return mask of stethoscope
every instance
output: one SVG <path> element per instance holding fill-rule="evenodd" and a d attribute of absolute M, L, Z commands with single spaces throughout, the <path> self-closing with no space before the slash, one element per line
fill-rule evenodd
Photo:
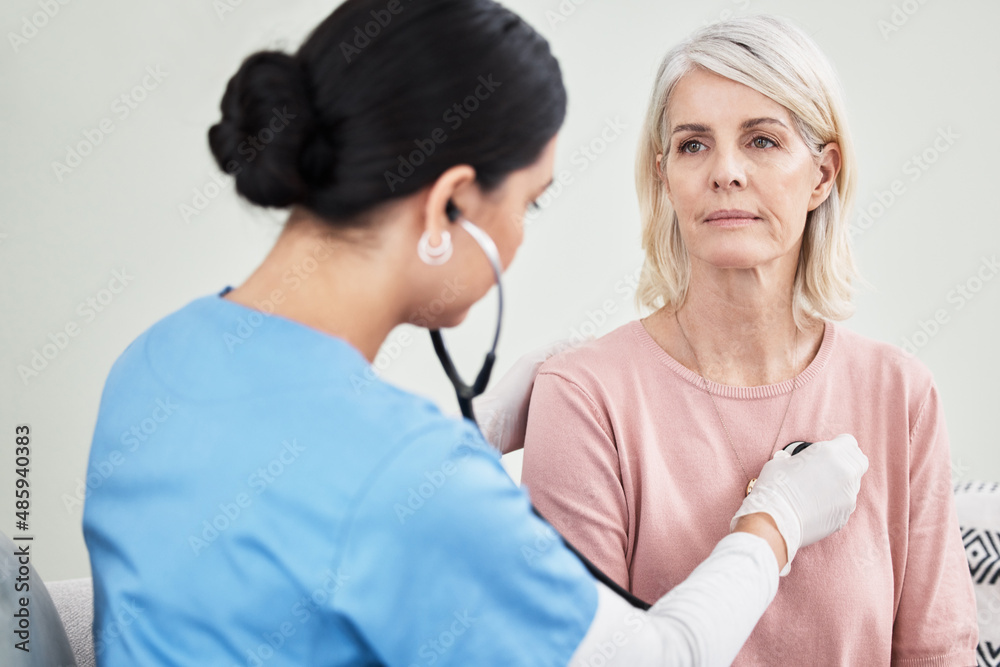
<path fill-rule="evenodd" d="M 481 229 L 463 217 L 457 207 L 449 200 L 446 210 L 446 214 L 451 222 L 459 222 L 480 247 L 491 264 L 498 291 L 498 318 L 492 345 L 486 356 L 482 367 L 472 385 L 466 384 L 458 372 L 445 346 L 439 329 L 431 329 L 430 333 L 436 353 L 446 374 L 454 387 L 462 415 L 479 427 L 473 411 L 472 399 L 484 392 L 488 383 L 493 368 L 503 315 L 503 292 L 501 276 L 502 271 L 499 253 L 493 240 Z M 649 609 L 651 605 L 636 597 L 616 583 L 574 547 L 553 526 L 553 531 L 558 535 L 568 549 L 576 555 L 592 575 L 635 607 L 644 610 Z M 541 520 L 548 523 L 532 504 L 531 509 Z"/>
<path fill-rule="evenodd" d="M 445 347 L 440 331 L 433 328 L 430 332 L 435 351 L 448 377 L 455 389 L 462 415 L 478 426 L 473 410 L 472 399 L 484 392 L 488 383 L 494 365 L 503 315 L 503 296 L 501 276 L 502 268 L 498 250 L 491 237 L 480 228 L 461 216 L 459 209 L 449 200 L 446 209 L 446 214 L 451 222 L 459 222 L 481 248 L 489 261 L 493 270 L 498 292 L 498 317 L 493 342 L 481 369 L 472 385 L 466 384 L 462 379 Z"/>
<path fill-rule="evenodd" d="M 431 329 L 430 333 L 436 353 L 446 374 L 454 387 L 462 415 L 478 427 L 471 400 L 485 391 L 494 365 L 503 314 L 503 295 L 501 275 L 502 271 L 499 253 L 493 240 L 480 228 L 461 216 L 459 209 L 449 200 L 445 212 L 451 222 L 458 222 L 471 236 L 484 252 L 492 267 L 498 292 L 498 318 L 492 345 L 473 384 L 469 385 L 462 380 L 445 346 L 439 329 Z M 553 527 L 553 531 L 558 535 L 568 549 L 576 555 L 593 576 L 636 608 L 648 611 L 651 605 L 621 587 L 581 553 Z M 804 441 L 796 441 L 783 448 L 794 456 L 812 444 Z M 533 513 L 548 524 L 545 519 L 532 504 Z"/>

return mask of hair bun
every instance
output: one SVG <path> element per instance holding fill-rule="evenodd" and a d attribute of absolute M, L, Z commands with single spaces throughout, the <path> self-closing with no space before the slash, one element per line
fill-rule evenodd
<path fill-rule="evenodd" d="M 295 56 L 276 51 L 261 51 L 248 56 L 228 84 L 221 102 L 222 119 L 210 128 L 208 135 L 210 148 L 220 169 L 235 176 L 237 191 L 248 200 L 261 206 L 284 208 L 307 200 L 312 184 L 329 173 L 332 154 L 320 131 L 317 115 L 311 104 L 307 73 Z"/>

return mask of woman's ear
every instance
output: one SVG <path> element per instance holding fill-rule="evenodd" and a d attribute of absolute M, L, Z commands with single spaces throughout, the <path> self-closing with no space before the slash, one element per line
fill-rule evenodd
<path fill-rule="evenodd" d="M 832 141 L 824 146 L 817 165 L 818 173 L 818 178 L 810 199 L 808 211 L 812 211 L 823 203 L 828 197 L 835 183 L 840 171 L 842 163 L 842 157 L 839 145 Z"/>
<path fill-rule="evenodd" d="M 455 206 L 459 210 L 463 209 L 462 200 L 468 197 L 468 187 L 475 184 L 475 169 L 469 165 L 456 165 L 443 172 L 439 178 L 431 185 L 425 203 L 421 232 L 429 231 L 431 246 L 439 245 L 441 232 L 447 230 L 451 223 L 449 212 Z"/>

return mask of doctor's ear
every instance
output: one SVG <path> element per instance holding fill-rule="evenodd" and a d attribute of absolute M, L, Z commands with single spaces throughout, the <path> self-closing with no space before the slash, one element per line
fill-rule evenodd
<path fill-rule="evenodd" d="M 469 165 L 456 165 L 446 170 L 428 188 L 421 204 L 422 213 L 417 220 L 418 225 L 417 234 L 428 233 L 433 243 L 437 243 L 440 236 L 451 227 L 451 223 L 456 222 L 461 215 L 460 210 L 454 201 L 463 202 L 463 208 L 473 204 L 477 191 L 475 183 L 476 173 L 474 168 Z"/>

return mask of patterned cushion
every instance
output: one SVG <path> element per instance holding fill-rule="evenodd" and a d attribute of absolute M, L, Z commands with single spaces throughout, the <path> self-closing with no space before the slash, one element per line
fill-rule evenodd
<path fill-rule="evenodd" d="M 978 664 L 984 667 L 1000 667 L 1000 482 L 966 482 L 957 485 L 954 490 L 959 523 L 976 594 L 979 627 Z"/>

